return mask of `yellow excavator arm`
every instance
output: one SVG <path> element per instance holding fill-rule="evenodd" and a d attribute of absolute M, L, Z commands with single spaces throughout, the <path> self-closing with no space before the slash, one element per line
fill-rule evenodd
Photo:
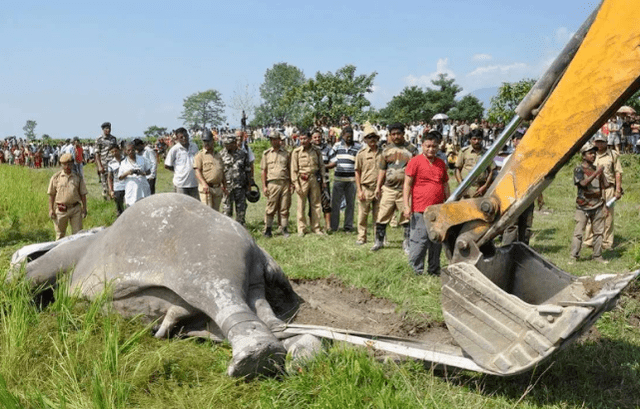
<path fill-rule="evenodd" d="M 599 128 L 640 86 L 640 8 L 636 2 L 627 0 L 605 0 L 589 18 L 542 79 L 537 83 L 518 108 L 517 115 L 487 154 L 470 174 L 480 173 L 522 119 L 535 118 L 519 145 L 484 196 L 472 199 L 457 200 L 457 189 L 450 202 L 429 207 L 424 216 L 430 238 L 444 243 L 450 263 L 442 273 L 442 306 L 446 324 L 455 340 L 467 356 L 485 372 L 503 375 L 513 374 L 528 370 L 557 351 L 590 327 L 603 312 L 613 307 L 620 293 L 640 272 L 577 278 L 560 270 L 522 242 L 496 248 L 492 240 L 515 220 L 551 182 L 561 168 Z"/>
<path fill-rule="evenodd" d="M 521 142 L 486 194 L 482 198 L 458 201 L 430 207 L 425 215 L 430 236 L 446 243 L 453 257 L 457 246 L 464 248 L 473 243 L 480 247 L 500 234 L 538 195 L 548 185 L 559 170 L 601 126 L 640 86 L 640 7 L 634 2 L 627 0 L 605 0 L 583 26 L 584 39 L 579 38 L 577 51 L 571 45 L 558 58 L 550 73 L 555 86 L 548 91 L 536 85 L 518 110 L 519 116 L 528 119 L 532 111 L 538 113 Z M 530 106 L 532 100 L 542 102 L 542 106 Z M 548 74 L 538 82 L 550 82 Z M 558 67 L 565 68 L 564 72 L 558 72 Z"/>

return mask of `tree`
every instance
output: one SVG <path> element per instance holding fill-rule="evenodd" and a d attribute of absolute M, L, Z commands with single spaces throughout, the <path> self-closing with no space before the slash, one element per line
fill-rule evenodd
<path fill-rule="evenodd" d="M 405 87 L 401 93 L 393 98 L 381 112 L 383 118 L 389 122 L 401 122 L 405 123 L 421 121 L 430 121 L 433 116 L 438 113 L 442 113 L 449 114 L 450 111 L 454 110 L 457 104 L 455 99 L 457 95 L 462 89 L 459 85 L 455 84 L 455 79 L 449 79 L 447 74 L 440 73 L 436 79 L 430 82 L 438 88 L 429 88 L 423 89 L 417 86 Z"/>
<path fill-rule="evenodd" d="M 421 121 L 429 119 L 426 112 L 427 98 L 425 91 L 421 88 L 417 86 L 406 87 L 397 95 L 390 100 L 386 107 L 381 110 L 380 114 L 384 121 L 391 123 L 397 122 L 406 123 L 417 121 Z"/>
<path fill-rule="evenodd" d="M 449 110 L 448 115 L 451 119 L 456 120 L 461 120 L 474 121 L 472 120 L 483 118 L 484 110 L 483 104 L 478 98 L 470 94 L 465 96 L 459 101 L 457 103 L 455 107 Z"/>
<path fill-rule="evenodd" d="M 525 97 L 537 80 L 532 79 L 524 79 L 514 83 L 503 82 L 500 87 L 496 96 L 492 97 L 491 101 L 491 105 L 487 112 L 489 121 L 494 123 L 501 122 L 506 123 L 510 121 L 515 114 L 515 110 L 521 100 Z"/>
<path fill-rule="evenodd" d="M 309 79 L 302 85 L 289 91 L 283 101 L 285 105 L 290 106 L 296 124 L 302 127 L 312 126 L 317 118 L 326 117 L 332 123 L 338 123 L 340 118 L 344 115 L 357 122 L 361 122 L 367 115 L 367 109 L 371 104 L 366 97 L 366 93 L 371 93 L 374 79 L 377 73 L 355 75 L 356 67 L 352 65 L 347 65 L 334 72 L 323 73 L 317 72 L 314 78 Z"/>
<path fill-rule="evenodd" d="M 293 89 L 302 85 L 305 81 L 304 73 L 298 68 L 292 65 L 285 63 L 276 63 L 271 69 L 267 69 L 264 77 L 264 81 L 260 88 L 260 95 L 263 102 L 256 110 L 256 117 L 251 123 L 252 125 L 267 124 L 282 124 L 288 120 L 290 114 L 295 106 L 295 102 L 290 100 L 284 101 L 285 95 Z"/>
<path fill-rule="evenodd" d="M 35 129 L 38 123 L 34 120 L 27 120 L 25 125 L 23 128 L 24 133 L 27 140 L 33 140 L 36 138 Z"/>
<path fill-rule="evenodd" d="M 155 125 L 151 126 L 149 126 L 144 132 L 144 134 L 146 138 L 156 138 L 156 139 L 161 137 L 167 133 L 167 128 L 165 127 L 159 127 Z"/>
<path fill-rule="evenodd" d="M 250 86 L 248 83 L 243 85 L 237 83 L 236 89 L 234 89 L 229 107 L 238 112 L 240 119 L 242 116 L 243 111 L 247 117 L 247 118 L 252 117 L 256 107 L 256 91 L 254 86 Z"/>
<path fill-rule="evenodd" d="M 427 103 L 426 110 L 430 116 L 427 120 L 430 120 L 432 116 L 438 113 L 448 113 L 450 109 L 451 109 L 457 105 L 455 99 L 458 93 L 462 91 L 462 89 L 459 85 L 455 84 L 455 79 L 449 79 L 447 74 L 443 73 L 439 73 L 437 79 L 430 82 L 438 88 L 435 89 L 427 88 L 426 95 Z"/>
<path fill-rule="evenodd" d="M 220 93 L 216 89 L 211 89 L 203 92 L 197 92 L 184 99 L 183 105 L 184 109 L 182 115 L 179 119 L 182 119 L 187 128 L 216 127 L 226 122 L 226 118 L 223 114 L 225 106 Z"/>
<path fill-rule="evenodd" d="M 628 99 L 624 105 L 630 106 L 630 107 L 634 108 L 637 113 L 640 113 L 640 90 L 638 90 L 629 100 Z"/>

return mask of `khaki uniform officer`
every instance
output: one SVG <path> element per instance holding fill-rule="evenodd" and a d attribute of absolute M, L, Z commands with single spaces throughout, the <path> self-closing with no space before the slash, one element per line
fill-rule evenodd
<path fill-rule="evenodd" d="M 470 145 L 462 149 L 458 155 L 455 165 L 455 177 L 458 183 L 461 183 L 484 155 L 486 151 L 482 146 L 482 131 L 477 129 L 470 133 Z M 473 185 L 468 188 L 463 196 L 466 198 L 483 196 L 491 183 L 495 166 L 492 161 L 491 166 L 475 179 Z"/>
<path fill-rule="evenodd" d="M 289 211 L 291 203 L 291 185 L 290 181 L 291 169 L 291 162 L 289 153 L 282 145 L 283 138 L 279 132 L 273 132 L 270 136 L 271 147 L 264 152 L 261 162 L 261 177 L 263 188 L 263 192 L 267 200 L 267 204 L 265 212 L 266 224 L 264 235 L 267 237 L 272 237 L 272 226 L 275 214 L 279 215 L 282 231 L 285 237 L 289 237 L 288 226 Z"/>
<path fill-rule="evenodd" d="M 605 203 L 614 198 L 619 199 L 622 197 L 622 191 L 621 182 L 623 170 L 620 161 L 620 155 L 616 150 L 607 148 L 607 138 L 602 135 L 598 135 L 593 141 L 597 149 L 594 166 L 603 166 L 603 173 L 606 183 L 603 189 L 603 198 Z M 614 205 L 607 208 L 604 224 L 604 229 L 602 249 L 611 249 L 614 244 Z M 590 222 L 588 221 L 585 229 L 584 242 L 585 246 L 592 247 L 593 243 L 593 235 Z"/>
<path fill-rule="evenodd" d="M 198 183 L 198 189 L 201 202 L 211 207 L 217 211 L 220 210 L 223 194 L 227 193 L 224 171 L 224 165 L 220 155 L 213 150 L 213 137 L 211 131 L 208 130 L 203 134 L 202 139 L 204 148 L 196 154 L 193 165 Z"/>
<path fill-rule="evenodd" d="M 87 190 L 84 181 L 79 175 L 72 172 L 73 162 L 73 156 L 67 153 L 61 156 L 60 161 L 63 169 L 53 175 L 48 186 L 49 202 L 49 216 L 53 221 L 56 234 L 56 240 L 63 238 L 66 234 L 67 226 L 70 222 L 73 235 L 83 229 L 82 220 L 87 214 L 87 207 L 86 200 Z"/>
<path fill-rule="evenodd" d="M 320 150 L 311 145 L 310 135 L 304 134 L 300 136 L 300 147 L 296 148 L 292 153 L 291 164 L 291 180 L 298 195 L 297 210 L 298 235 L 303 237 L 307 225 L 305 210 L 307 200 L 309 200 L 311 211 L 310 218 L 311 230 L 317 234 L 324 234 L 321 229 L 320 222 L 322 215 L 321 199 L 322 175 L 324 172 L 324 164 Z M 318 181 L 318 175 L 320 175 L 320 181 Z"/>
<path fill-rule="evenodd" d="M 377 145 L 379 138 L 377 130 L 367 123 L 364 127 L 364 141 L 366 145 L 357 153 L 355 165 L 355 175 L 358 204 L 358 237 L 356 244 L 361 245 L 367 242 L 367 231 L 368 217 L 371 212 L 374 226 L 376 222 L 378 214 L 380 201 L 375 197 L 375 192 L 379 169 L 378 162 L 379 164 L 381 152 Z"/>

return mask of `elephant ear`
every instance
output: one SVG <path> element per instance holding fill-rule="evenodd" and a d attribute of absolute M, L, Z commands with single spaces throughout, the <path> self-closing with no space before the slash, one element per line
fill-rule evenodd
<path fill-rule="evenodd" d="M 300 299 L 293 289 L 288 279 L 282 269 L 270 255 L 260 247 L 264 260 L 265 297 L 274 312 L 279 319 L 286 320 L 294 315 L 298 308 L 300 303 Z"/>

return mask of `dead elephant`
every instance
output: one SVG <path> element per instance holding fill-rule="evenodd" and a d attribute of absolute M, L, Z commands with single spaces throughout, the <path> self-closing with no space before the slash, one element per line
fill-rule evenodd
<path fill-rule="evenodd" d="M 230 376 L 248 376 L 272 373 L 282 366 L 287 351 L 282 342 L 273 333 L 284 325 L 279 316 L 295 310 L 298 299 L 283 271 L 269 255 L 257 245 L 250 235 L 240 224 L 185 195 L 168 193 L 155 195 L 141 201 L 124 212 L 111 227 L 56 242 L 30 246 L 17 252 L 13 261 L 34 259 L 26 264 L 26 277 L 36 286 L 43 284 L 55 285 L 57 273 L 73 271 L 70 281 L 71 291 L 78 290 L 83 297 L 92 298 L 103 292 L 108 284 L 113 294 L 113 305 L 118 312 L 126 316 L 141 314 L 151 320 L 163 319 L 155 336 L 165 337 L 178 323 L 191 322 L 191 327 L 196 326 L 196 334 L 205 331 L 217 338 L 230 340 L 234 355 L 227 371 Z M 301 347 L 288 340 L 289 347 L 299 351 Z"/>

